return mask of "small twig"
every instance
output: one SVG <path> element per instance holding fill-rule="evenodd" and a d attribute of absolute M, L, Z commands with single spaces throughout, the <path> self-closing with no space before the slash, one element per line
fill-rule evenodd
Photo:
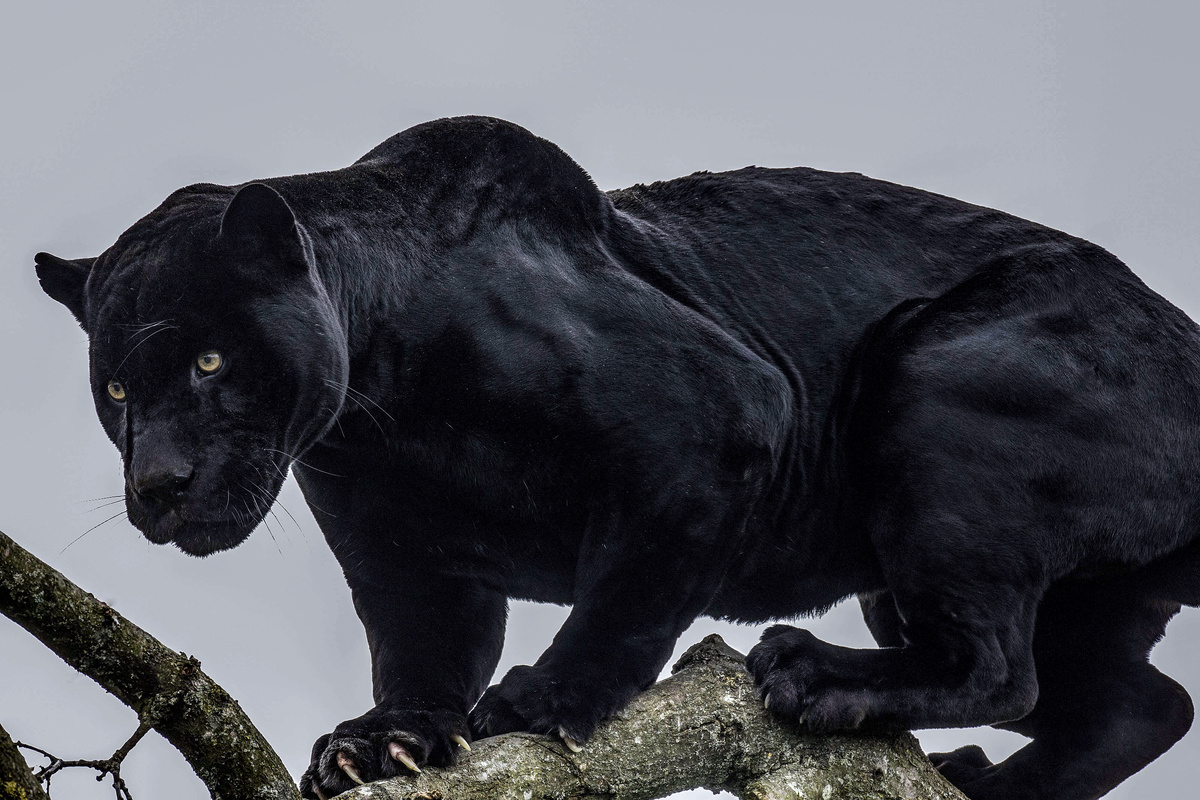
<path fill-rule="evenodd" d="M 149 722 L 142 721 L 131 737 L 108 759 L 98 760 L 88 760 L 80 759 L 70 760 L 62 759 L 41 748 L 21 742 L 15 742 L 16 747 L 34 752 L 49 760 L 50 764 L 35 772 L 35 778 L 44 783 L 48 795 L 52 776 L 65 769 L 72 767 L 84 767 L 98 770 L 97 781 L 103 780 L 106 775 L 112 775 L 113 786 L 117 800 L 134 800 L 125 782 L 120 775 L 121 764 L 136 744 L 153 728 Z"/>
<path fill-rule="evenodd" d="M 152 724 L 147 721 L 142 721 L 136 730 L 125 744 L 115 752 L 111 760 L 119 765 L 133 748 L 152 728 Z"/>

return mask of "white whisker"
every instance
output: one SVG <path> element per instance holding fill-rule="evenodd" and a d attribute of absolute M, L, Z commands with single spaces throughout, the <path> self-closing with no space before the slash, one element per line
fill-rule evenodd
<path fill-rule="evenodd" d="M 283 455 L 290 459 L 295 463 L 298 463 L 305 467 L 314 471 L 334 477 L 345 478 L 349 476 L 347 476 L 326 471 L 316 467 L 287 452 L 271 448 L 261 448 L 265 451 Z"/>
<path fill-rule="evenodd" d="M 96 524 L 89 528 L 70 542 L 60 551 L 60 556 L 67 549 L 73 545 L 89 533 L 106 524 L 118 518 L 126 515 L 126 510 L 122 511 Z"/>

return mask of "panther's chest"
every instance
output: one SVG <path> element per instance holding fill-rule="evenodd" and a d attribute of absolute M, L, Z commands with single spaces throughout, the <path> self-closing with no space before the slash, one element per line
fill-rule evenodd
<path fill-rule="evenodd" d="M 359 528 L 378 531 L 383 523 L 418 532 L 412 546 L 435 548 L 490 565 L 512 585 L 512 596 L 553 601 L 570 592 L 589 509 L 586 475 L 566 463 L 562 452 L 535 441 L 498 437 L 448 424 L 393 426 L 386 437 L 370 422 L 375 435 L 350 438 L 359 428 L 354 420 L 306 455 L 304 460 L 317 469 L 306 473 L 305 493 L 327 512 L 321 527 L 350 527 L 346 520 L 360 517 Z"/>

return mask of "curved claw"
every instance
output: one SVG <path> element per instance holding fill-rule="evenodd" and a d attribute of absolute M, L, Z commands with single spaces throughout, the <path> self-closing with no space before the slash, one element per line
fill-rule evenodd
<path fill-rule="evenodd" d="M 565 746 L 573 753 L 579 753 L 583 749 L 581 745 L 567 734 L 565 730 L 560 725 L 558 732 Z"/>
<path fill-rule="evenodd" d="M 771 696 L 769 691 L 765 696 L 763 702 L 765 711 L 770 709 Z"/>
<path fill-rule="evenodd" d="M 351 780 L 360 785 L 365 785 L 365 782 L 358 773 L 354 766 L 354 763 L 350 757 L 339 751 L 337 755 L 337 765 Z"/>
<path fill-rule="evenodd" d="M 395 760 L 401 763 L 410 770 L 416 773 L 420 774 L 422 771 L 405 747 L 398 742 L 392 741 L 388 743 L 389 755 Z"/>
<path fill-rule="evenodd" d="M 326 796 L 315 782 L 314 782 L 312 786 L 313 791 L 317 796 L 319 800 L 329 800 Z"/>
<path fill-rule="evenodd" d="M 454 734 L 451 738 L 461 748 L 469 752 L 471 751 L 471 747 L 468 741 L 460 735 Z"/>

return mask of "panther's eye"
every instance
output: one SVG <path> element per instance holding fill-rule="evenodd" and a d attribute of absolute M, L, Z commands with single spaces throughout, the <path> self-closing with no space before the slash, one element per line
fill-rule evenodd
<path fill-rule="evenodd" d="M 223 362 L 221 354 L 215 350 L 201 353 L 196 360 L 197 366 L 201 373 L 208 374 L 212 374 L 218 371 L 221 367 Z"/>
<path fill-rule="evenodd" d="M 111 398 L 122 403 L 126 398 L 126 392 L 125 388 L 120 382 L 114 381 L 110 381 L 107 386 L 107 390 Z"/>

